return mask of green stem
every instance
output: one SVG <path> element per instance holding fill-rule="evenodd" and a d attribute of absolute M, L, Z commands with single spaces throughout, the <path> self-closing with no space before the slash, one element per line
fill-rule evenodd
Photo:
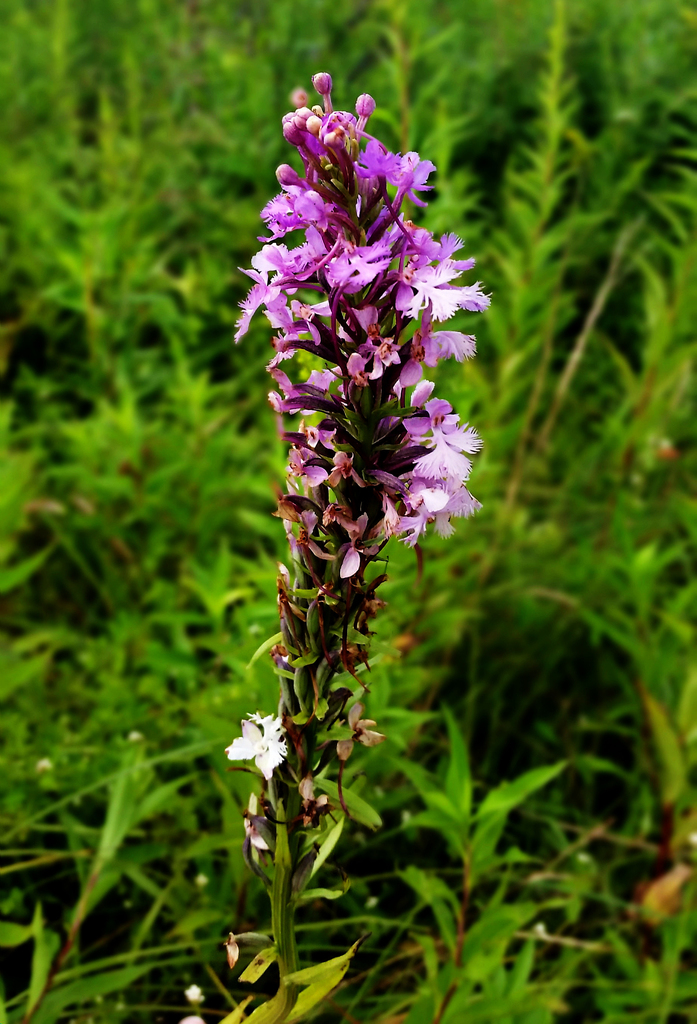
<path fill-rule="evenodd" d="M 297 987 L 284 981 L 286 977 L 298 969 L 298 963 L 294 916 L 295 910 L 292 900 L 292 886 L 293 862 L 286 822 L 287 818 L 283 802 L 279 799 L 276 808 L 277 819 L 274 881 L 271 895 L 272 909 L 272 929 L 278 953 L 277 961 L 279 969 L 279 990 L 272 999 L 256 1009 L 249 1019 L 249 1024 L 284 1024 L 296 1003 Z M 292 819 L 293 815 L 289 812 L 288 817 Z M 293 799 L 291 794 L 289 809 Z"/>
<path fill-rule="evenodd" d="M 293 867 L 287 828 L 284 820 L 285 810 L 279 800 L 275 858 L 275 870 L 272 894 L 272 925 L 275 942 L 278 950 L 278 961 L 282 983 L 285 976 L 298 970 L 298 963 L 294 919 L 294 906 L 291 899 L 292 891 L 291 886 Z"/>

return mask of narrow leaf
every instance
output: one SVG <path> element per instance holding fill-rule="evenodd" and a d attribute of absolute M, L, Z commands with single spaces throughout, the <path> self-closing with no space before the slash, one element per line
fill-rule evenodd
<path fill-rule="evenodd" d="M 350 790 L 343 789 L 344 800 L 352 817 L 358 822 L 372 829 L 381 828 L 382 822 L 380 817 L 372 807 Z M 327 793 L 338 807 L 339 803 L 338 786 L 334 781 L 317 776 L 314 781 L 317 788 Z"/>
<path fill-rule="evenodd" d="M 245 1009 L 255 996 L 250 995 L 240 1002 L 237 1007 L 228 1014 L 219 1024 L 240 1024 L 245 1018 Z"/>
<path fill-rule="evenodd" d="M 21 925 L 7 921 L 0 921 L 0 947 L 12 947 L 20 945 L 32 937 L 34 928 L 33 924 Z"/>
<path fill-rule="evenodd" d="M 249 670 L 259 658 L 277 644 L 282 642 L 282 636 L 281 632 L 278 632 L 261 644 L 256 650 L 246 667 Z"/>
<path fill-rule="evenodd" d="M 277 960 L 278 956 L 278 950 L 276 946 L 269 946 L 264 949 L 252 960 L 239 977 L 239 980 L 248 983 L 254 983 L 263 975 L 269 966 Z"/>

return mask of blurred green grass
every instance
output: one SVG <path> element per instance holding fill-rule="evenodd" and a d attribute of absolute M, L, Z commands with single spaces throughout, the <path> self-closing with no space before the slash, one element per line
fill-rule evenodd
<path fill-rule="evenodd" d="M 326 67 L 341 106 L 368 90 L 378 99 L 375 127 L 395 148 L 416 148 L 438 165 L 437 187 L 425 224 L 462 234 L 494 301 L 475 325 L 480 355 L 471 366 L 442 369 L 437 386 L 486 438 L 472 484 L 485 509 L 448 541 L 429 540 L 421 583 L 410 552 L 394 547 L 370 707 L 390 742 L 358 765 L 377 790 L 385 831 L 358 839 L 341 856 L 355 883 L 340 902 L 310 910 L 301 933 L 306 956 L 372 928 L 354 980 L 320 1019 L 432 1024 L 435 1001 L 457 977 L 458 990 L 441 1022 L 690 1021 L 697 1019 L 692 881 L 659 920 L 640 917 L 641 885 L 694 858 L 697 674 L 694 663 L 696 517 L 695 428 L 697 8 L 661 0 L 612 5 L 597 0 L 346 3 L 103 2 L 4 0 L 0 57 L 0 358 L 1 382 L 0 596 L 3 802 L 0 916 L 33 927 L 34 944 L 9 945 L 3 953 L 8 1020 L 22 1020 L 34 961 L 33 994 L 107 840 L 77 947 L 36 1020 L 175 1021 L 188 983 L 204 987 L 209 1020 L 222 1018 L 228 981 L 219 941 L 231 929 L 267 927 L 265 897 L 244 872 L 239 850 L 248 783 L 224 772 L 223 751 L 248 709 L 274 706 L 275 682 L 263 660 L 245 668 L 256 646 L 275 629 L 274 560 L 283 555 L 282 532 L 270 514 L 285 461 L 265 399 L 266 332 L 259 323 L 237 350 L 230 337 L 259 227 L 258 210 L 275 190 L 274 167 L 288 157 L 278 128 L 291 89 Z M 462 892 L 459 861 L 443 817 L 440 838 L 411 821 L 453 763 L 442 715 L 451 710 L 469 749 L 477 801 L 503 780 L 566 759 L 567 769 L 510 818 L 500 846 L 469 898 L 471 923 L 504 906 L 534 907 L 556 941 L 507 934 L 453 975 L 451 940 Z"/>

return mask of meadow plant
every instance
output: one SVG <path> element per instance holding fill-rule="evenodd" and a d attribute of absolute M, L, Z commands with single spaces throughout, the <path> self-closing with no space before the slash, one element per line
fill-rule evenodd
<path fill-rule="evenodd" d="M 226 752 L 230 760 L 252 760 L 263 778 L 260 795 L 252 794 L 246 816 L 245 860 L 271 892 L 273 939 L 241 976 L 253 981 L 275 960 L 281 973 L 278 994 L 251 1014 L 255 1024 L 299 1020 L 340 982 L 359 943 L 332 961 L 299 971 L 294 928 L 294 911 L 300 903 L 343 892 L 307 888 L 312 877 L 333 851 L 347 818 L 375 826 L 372 808 L 342 785 L 345 765 L 357 744 L 374 748 L 386 738 L 364 714 L 372 620 L 383 604 L 377 592 L 386 578 L 384 549 L 392 536 L 415 548 L 431 523 L 442 537 L 453 533 L 452 519 L 471 516 L 480 506 L 467 487 L 471 460 L 483 443 L 474 428 L 462 422 L 448 402 L 433 395 L 434 384 L 422 375 L 444 358 L 462 361 L 475 355 L 474 336 L 437 327 L 460 310 L 483 311 L 490 303 L 479 283 L 455 283 L 475 262 L 457 257 L 463 242 L 453 233 L 437 238 L 409 218 L 407 204 L 422 208 L 434 164 L 415 153 L 393 154 L 366 129 L 376 103 L 367 93 L 358 97 L 354 113 L 332 108 L 330 75 L 321 72 L 312 79 L 324 105 L 308 107 L 305 93 L 293 94 L 299 108 L 283 116 L 283 135 L 301 157 L 303 173 L 284 163 L 276 172 L 282 190 L 261 212 L 269 232 L 246 273 L 254 283 L 243 305 L 235 340 L 240 340 L 261 307 L 275 332 L 268 370 L 276 384 L 268 397 L 289 447 L 287 491 L 277 501 L 290 549 L 288 568 L 281 563 L 278 579 L 279 633 L 261 647 L 272 656 L 281 688 L 278 714 L 253 711 Z M 306 379 L 293 381 L 285 368 L 299 351 L 318 361 Z M 260 942 L 259 936 L 231 935 L 226 947 L 232 967 L 244 942 Z M 284 414 L 303 415 L 293 430 L 284 431 Z M 301 243 L 289 248 L 281 238 L 302 231 Z"/>

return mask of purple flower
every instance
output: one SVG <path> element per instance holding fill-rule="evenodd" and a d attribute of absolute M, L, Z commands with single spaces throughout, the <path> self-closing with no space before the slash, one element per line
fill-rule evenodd
<path fill-rule="evenodd" d="M 356 170 L 359 176 L 364 178 L 379 177 L 385 177 L 392 184 L 396 184 L 396 180 L 401 170 L 401 156 L 389 152 L 378 142 L 370 139 L 365 150 L 356 166 Z"/>
<path fill-rule="evenodd" d="M 428 205 L 413 194 L 417 191 L 430 190 L 432 186 L 427 185 L 426 182 L 431 172 L 436 170 L 435 164 L 428 160 L 421 160 L 418 153 L 409 151 L 401 160 L 398 175 L 391 183 L 398 186 L 397 200 L 401 200 L 402 196 L 405 196 L 418 206 L 424 207 Z"/>
<path fill-rule="evenodd" d="M 474 335 L 435 328 L 460 310 L 483 311 L 490 301 L 479 283 L 462 283 L 462 275 L 473 268 L 474 259 L 457 257 L 464 244 L 455 232 L 436 237 L 407 218 L 401 207 L 407 199 L 420 207 L 435 165 L 415 152 L 393 153 L 364 130 L 376 103 L 367 93 L 357 99 L 356 114 L 332 108 L 330 76 L 322 72 L 314 81 L 324 101 L 324 113 L 303 103 L 283 117 L 283 135 L 298 151 L 304 167 L 302 176 L 286 163 L 276 172 L 282 190 L 261 212 L 270 234 L 245 272 L 252 282 L 237 325 L 236 341 L 244 335 L 255 312 L 261 308 L 273 330 L 273 357 L 267 365 L 277 387 L 268 397 L 277 414 L 301 412 L 306 417 L 295 431 L 284 435 L 290 443 L 288 501 L 300 502 L 291 516 L 297 536 L 286 522 L 294 558 L 338 559 L 340 579 L 354 578 L 387 538 L 394 535 L 413 545 L 429 526 L 447 536 L 453 517 L 471 515 L 479 506 L 464 485 L 471 471 L 471 457 L 482 445 L 476 430 L 461 422 L 448 403 L 432 397 L 433 383 L 421 379 L 424 366 L 431 368 L 444 358 L 462 361 L 476 355 Z M 293 370 L 293 357 L 299 349 L 317 363 L 303 382 Z M 295 247 L 280 240 L 296 229 L 301 234 Z M 335 491 L 336 503 L 329 501 L 328 487 Z M 372 424 L 372 436 L 365 436 L 365 424 Z M 405 389 L 414 387 L 406 406 Z M 394 190 L 390 199 L 384 185 Z"/>
<path fill-rule="evenodd" d="M 341 287 L 346 294 L 355 293 L 373 282 L 389 265 L 392 258 L 389 243 L 382 240 L 372 245 L 360 247 L 349 243 L 344 243 L 344 251 L 328 263 L 325 270 L 327 279 L 332 287 Z"/>
<path fill-rule="evenodd" d="M 416 318 L 420 310 L 430 305 L 433 318 L 438 321 L 449 319 L 460 308 L 476 311 L 482 311 L 490 305 L 490 297 L 481 292 L 480 283 L 462 287 L 453 286 L 449 282 L 459 276 L 460 272 L 451 261 L 447 260 L 434 267 L 429 265 L 415 269 L 405 267 L 397 293 L 396 307 L 412 318 Z"/>
<path fill-rule="evenodd" d="M 271 302 L 279 296 L 280 288 L 269 286 L 262 281 L 258 281 L 252 288 L 244 300 L 240 304 L 244 314 L 239 318 L 235 335 L 236 343 L 247 332 L 251 318 L 261 305 Z"/>
<path fill-rule="evenodd" d="M 322 466 L 313 464 L 307 465 L 311 456 L 299 448 L 290 448 L 289 457 L 289 463 L 286 470 L 293 476 L 305 479 L 312 486 L 316 486 L 327 480 L 329 474 Z"/>
<path fill-rule="evenodd" d="M 449 403 L 440 399 L 432 399 L 424 406 L 429 418 L 419 417 L 407 421 L 405 425 L 410 437 L 420 439 L 422 443 L 431 449 L 429 453 L 416 461 L 415 472 L 422 477 L 433 480 L 447 478 L 461 482 L 467 479 L 471 470 L 471 461 L 461 453 L 465 451 L 471 454 L 481 450 L 482 442 L 475 429 L 460 426 L 458 416 L 454 414 Z M 430 432 L 431 437 L 425 437 Z"/>

